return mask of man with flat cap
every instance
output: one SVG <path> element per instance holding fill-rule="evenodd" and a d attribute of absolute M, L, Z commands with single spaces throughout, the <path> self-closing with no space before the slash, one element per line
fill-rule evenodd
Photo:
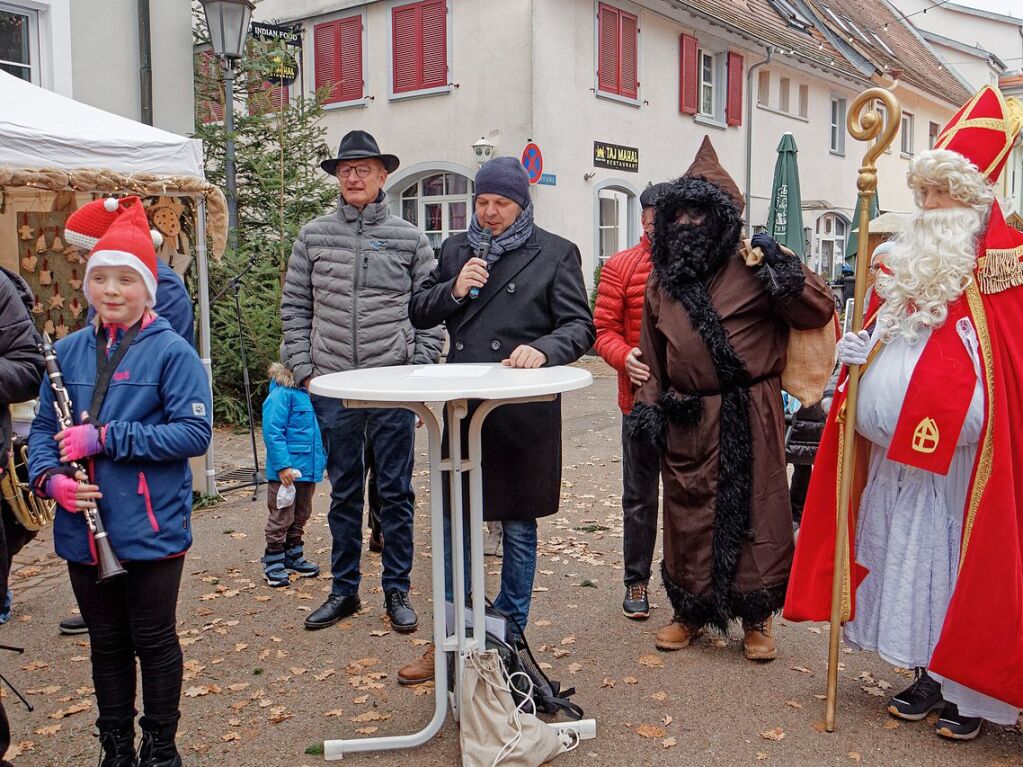
<path fill-rule="evenodd" d="M 647 281 L 651 272 L 651 239 L 654 229 L 657 198 L 668 188 L 667 182 L 647 186 L 641 195 L 643 236 L 638 244 L 613 255 L 602 267 L 594 313 L 596 332 L 595 350 L 618 374 L 618 403 L 624 419 L 632 410 L 634 390 L 649 378 L 649 366 L 643 362 L 639 346 L 642 314 Z M 624 586 L 623 615 L 633 620 L 644 620 L 649 617 L 650 608 L 648 590 L 657 532 L 659 489 L 660 453 L 644 439 L 632 437 L 622 429 Z"/>
<path fill-rule="evenodd" d="M 336 212 L 312 220 L 300 231 L 289 260 L 281 307 L 284 346 L 282 356 L 297 382 L 307 388 L 312 377 L 338 371 L 408 364 L 436 363 L 443 343 L 441 328 L 415 330 L 409 320 L 408 301 L 435 267 L 435 256 L 425 235 L 410 223 L 390 213 L 383 190 L 386 177 L 400 165 L 397 156 L 382 153 L 372 135 L 356 129 L 343 136 L 337 158 L 320 163 L 323 170 L 338 179 L 341 198 Z M 387 615 L 395 632 L 410 633 L 419 623 L 408 596 L 413 555 L 413 499 L 412 479 L 415 416 L 409 411 L 395 408 L 348 409 L 339 400 L 311 395 L 324 442 L 331 493 L 328 521 L 332 537 L 332 590 L 324 604 L 305 618 L 306 629 L 326 628 L 361 609 L 359 596 L 364 486 L 364 450 L 367 438 L 371 444 L 381 502 L 380 522 L 383 535 L 382 580 Z"/>

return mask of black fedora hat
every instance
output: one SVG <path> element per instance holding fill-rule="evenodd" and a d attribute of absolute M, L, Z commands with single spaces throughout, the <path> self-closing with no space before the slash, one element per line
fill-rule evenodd
<path fill-rule="evenodd" d="M 399 167 L 399 158 L 393 154 L 382 154 L 374 137 L 367 132 L 360 130 L 354 130 L 346 134 L 341 140 L 337 158 L 322 161 L 320 166 L 324 171 L 332 176 L 336 175 L 336 168 L 340 161 L 375 158 L 381 160 L 387 172 L 391 173 Z"/>

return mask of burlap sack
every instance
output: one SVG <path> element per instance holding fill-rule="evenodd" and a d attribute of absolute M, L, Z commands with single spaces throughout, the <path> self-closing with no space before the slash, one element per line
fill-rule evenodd
<path fill-rule="evenodd" d="M 462 762 L 463 767 L 537 767 L 570 748 L 557 732 L 533 715 L 517 710 L 512 698 L 507 677 L 497 651 L 489 650 L 484 652 L 473 652 L 469 655 L 464 672 L 459 716 Z"/>
<path fill-rule="evenodd" d="M 836 360 L 836 344 L 839 337 L 838 317 L 836 312 L 831 322 L 819 329 L 807 330 L 790 329 L 786 366 L 782 373 L 781 387 L 806 407 L 821 401 L 824 391 L 833 372 Z M 763 259 L 762 250 L 752 247 L 750 240 L 744 239 L 742 243 L 743 254 L 746 264 L 752 267 L 760 264 Z M 789 249 L 782 247 L 782 251 L 796 257 Z"/>

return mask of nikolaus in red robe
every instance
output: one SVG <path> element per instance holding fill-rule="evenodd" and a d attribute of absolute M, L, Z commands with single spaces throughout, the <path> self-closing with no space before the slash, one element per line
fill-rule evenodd
<path fill-rule="evenodd" d="M 894 316 L 891 306 L 872 307 L 867 324 L 875 342 L 863 372 L 857 421 L 856 462 L 849 505 L 850 538 L 844 566 L 841 613 L 848 637 L 889 657 L 886 640 L 906 628 L 896 618 L 911 624 L 921 608 L 926 612 L 927 584 L 916 583 L 918 598 L 893 619 L 888 594 L 898 592 L 900 584 L 887 576 L 920 552 L 911 548 L 878 556 L 886 544 L 869 533 L 882 529 L 897 531 L 909 512 L 898 508 L 884 526 L 869 528 L 877 506 L 879 476 L 886 472 L 945 491 L 939 500 L 959 499 L 956 509 L 949 508 L 957 527 L 947 605 L 941 607 L 926 668 L 942 682 L 944 699 L 959 704 L 961 713 L 1011 724 L 1012 710 L 1023 707 L 1023 337 L 1023 234 L 1006 225 L 997 202 L 990 204 L 969 282 L 962 295 L 948 302 L 945 322 L 930 328 L 910 358 L 901 389 L 891 390 L 890 399 L 904 397 L 880 445 L 865 438 L 870 418 L 881 409 L 863 397 L 870 393 L 869 381 L 896 359 L 897 335 L 889 348 L 878 325 Z M 829 620 L 836 520 L 845 422 L 845 390 L 839 383 L 811 480 L 784 611 L 790 620 Z M 965 156 L 986 180 L 994 181 L 1019 130 L 1019 120 L 997 91 L 986 87 L 952 119 L 935 148 Z M 955 493 L 955 457 L 973 445 L 961 494 Z M 924 153 L 911 164 L 910 183 L 935 185 L 935 179 L 914 179 L 914 170 L 933 153 Z M 857 625 L 872 624 L 873 632 L 856 632 Z M 869 572 L 863 561 L 868 559 L 877 572 Z"/>

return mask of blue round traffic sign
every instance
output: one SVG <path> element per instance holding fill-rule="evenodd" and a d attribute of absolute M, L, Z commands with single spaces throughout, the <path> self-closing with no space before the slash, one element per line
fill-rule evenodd
<path fill-rule="evenodd" d="M 530 184 L 536 184 L 539 182 L 543 172 L 543 159 L 541 151 L 538 145 L 534 143 L 528 143 L 522 154 L 521 161 L 529 176 Z"/>

